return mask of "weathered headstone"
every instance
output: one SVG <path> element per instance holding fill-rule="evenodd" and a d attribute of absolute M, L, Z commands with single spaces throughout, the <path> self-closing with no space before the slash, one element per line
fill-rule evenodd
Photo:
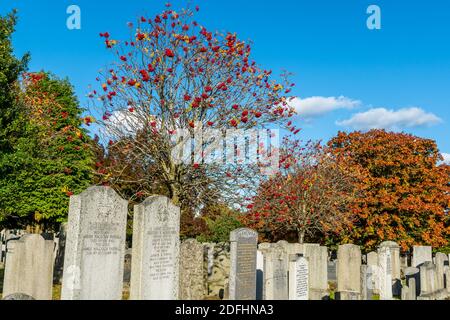
<path fill-rule="evenodd" d="M 373 291 L 374 294 L 379 294 L 380 292 L 380 285 L 379 281 L 380 277 L 379 276 L 378 257 L 378 253 L 372 251 L 367 254 L 367 265 L 371 267 L 372 275 L 372 284 L 371 284 Z"/>
<path fill-rule="evenodd" d="M 203 268 L 203 245 L 194 239 L 189 239 L 180 244 L 180 300 L 202 300 L 204 296 L 204 290 L 203 283 L 204 279 Z"/>
<path fill-rule="evenodd" d="M 368 265 L 361 265 L 361 299 L 364 300 L 372 300 L 373 294 L 373 270 L 372 266 Z"/>
<path fill-rule="evenodd" d="M 281 244 L 271 244 L 269 248 L 261 250 L 264 256 L 264 271 L 263 300 L 288 300 L 288 268 L 289 264 L 288 255 Z"/>
<path fill-rule="evenodd" d="M 351 244 L 346 244 L 338 246 L 338 263 L 337 270 L 338 274 L 337 279 L 337 297 L 341 300 L 360 300 L 361 280 L 360 276 L 361 266 L 361 252 L 359 246 Z"/>
<path fill-rule="evenodd" d="M 433 299 L 438 290 L 438 279 L 436 270 L 436 266 L 431 262 L 428 261 L 420 265 L 420 294 L 421 298 L 429 298 Z"/>
<path fill-rule="evenodd" d="M 410 280 L 410 279 L 414 279 L 414 287 L 415 291 L 414 293 L 414 297 L 418 296 L 420 293 L 420 270 L 417 268 L 413 267 L 409 267 L 405 269 L 405 273 L 406 283 L 408 284 Z M 411 288 L 409 285 L 408 286 Z"/>
<path fill-rule="evenodd" d="M 438 281 L 438 289 L 443 289 L 446 287 L 445 284 L 445 276 L 444 267 L 449 263 L 447 255 L 443 253 L 437 252 L 435 256 L 436 265 L 436 269 Z"/>
<path fill-rule="evenodd" d="M 45 240 L 41 235 L 35 234 L 26 234 L 18 240 L 8 242 L 5 269 L 3 289 L 3 296 L 19 293 L 28 295 L 37 300 L 52 300 L 53 263 L 53 250 L 54 244 L 52 240 Z"/>
<path fill-rule="evenodd" d="M 309 266 L 308 259 L 302 256 L 291 255 L 289 266 L 289 300 L 309 300 Z"/>
<path fill-rule="evenodd" d="M 378 249 L 378 268 L 379 274 L 378 272 L 380 287 L 380 300 L 392 300 L 393 296 L 392 287 L 392 258 L 391 251 L 390 247 L 385 246 Z"/>
<path fill-rule="evenodd" d="M 231 232 L 230 236 L 231 248 L 231 266 L 229 282 L 229 290 L 230 300 L 256 300 L 256 259 L 258 235 L 256 231 L 246 228 L 241 228 Z"/>
<path fill-rule="evenodd" d="M 167 197 L 159 196 L 154 196 L 146 199 L 142 204 L 135 206 L 134 212 L 133 231 L 132 263 L 130 297 L 131 300 L 177 300 L 179 295 L 179 256 L 180 242 L 179 238 L 180 226 L 180 208 L 174 205 Z"/>
<path fill-rule="evenodd" d="M 414 267 L 420 267 L 423 263 L 428 262 L 432 262 L 432 247 L 430 246 L 413 246 L 413 253 L 411 266 Z"/>
<path fill-rule="evenodd" d="M 401 271 L 400 250 L 400 246 L 396 242 L 390 241 L 385 241 L 380 244 L 379 247 L 380 248 L 388 247 L 390 249 L 391 263 L 392 290 L 392 294 L 395 296 L 401 296 Z"/>
<path fill-rule="evenodd" d="M 308 259 L 309 267 L 309 300 L 322 300 L 328 298 L 328 281 L 327 262 L 328 252 L 327 247 L 323 246 L 315 245 L 307 245 L 306 243 L 304 250 L 304 256 Z"/>
<path fill-rule="evenodd" d="M 401 292 L 401 299 L 404 300 L 416 300 L 416 279 L 412 277 L 407 280 L 407 285 L 404 285 Z"/>
<path fill-rule="evenodd" d="M 61 300 L 118 300 L 122 299 L 126 228 L 128 209 L 128 203 L 124 200 L 112 189 L 108 187 L 91 187 L 79 195 L 71 197 L 70 201 L 65 252 Z"/>

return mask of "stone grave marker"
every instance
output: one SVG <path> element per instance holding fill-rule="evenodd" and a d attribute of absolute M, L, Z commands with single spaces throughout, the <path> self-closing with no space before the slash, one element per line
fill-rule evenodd
<path fill-rule="evenodd" d="M 361 252 L 359 246 L 351 244 L 347 244 L 338 246 L 337 284 L 337 297 L 341 300 L 360 300 L 361 280 L 360 274 L 361 270 Z"/>
<path fill-rule="evenodd" d="M 122 300 L 123 276 L 128 206 L 128 202 L 124 200 L 110 187 L 91 187 L 79 195 L 70 197 L 69 215 L 64 260 L 61 300 Z"/>
<path fill-rule="evenodd" d="M 194 239 L 189 239 L 181 243 L 180 250 L 180 300 L 202 300 L 204 296 L 204 287 L 203 280 L 204 282 L 203 263 L 204 259 L 203 254 L 203 245 Z"/>
<path fill-rule="evenodd" d="M 413 253 L 411 266 L 414 267 L 421 267 L 419 266 L 426 262 L 431 262 L 433 261 L 432 256 L 432 247 L 430 246 L 413 246 Z"/>
<path fill-rule="evenodd" d="M 135 206 L 134 215 L 132 257 L 130 295 L 130 300 L 177 300 L 179 296 L 179 268 L 180 240 L 179 236 L 180 232 L 180 208 L 174 205 L 167 197 L 161 196 L 154 196 L 146 199 L 142 204 Z"/>
<path fill-rule="evenodd" d="M 229 292 L 230 300 L 256 300 L 256 260 L 257 250 L 258 234 L 256 231 L 246 228 L 241 228 L 231 232 L 230 236 L 231 248 L 231 266 L 229 282 Z"/>
<path fill-rule="evenodd" d="M 53 271 L 53 254 L 54 244 L 53 240 L 45 240 L 41 235 L 35 234 L 26 234 L 19 239 L 8 242 L 3 285 L 3 297 L 19 293 L 30 296 L 37 300 L 52 300 Z"/>
<path fill-rule="evenodd" d="M 309 300 L 309 263 L 308 259 L 302 256 L 291 255 L 289 265 L 289 300 Z"/>

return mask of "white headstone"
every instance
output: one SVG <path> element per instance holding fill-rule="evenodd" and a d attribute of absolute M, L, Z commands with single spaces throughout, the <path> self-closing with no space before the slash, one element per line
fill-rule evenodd
<path fill-rule="evenodd" d="M 430 246 L 413 246 L 413 253 L 411 266 L 414 267 L 420 267 L 423 263 L 427 262 L 431 262 L 433 261 L 432 256 L 432 247 Z"/>
<path fill-rule="evenodd" d="M 392 300 L 393 296 L 392 289 L 392 259 L 390 247 L 380 247 L 378 251 L 378 272 L 380 288 L 380 300 Z"/>
<path fill-rule="evenodd" d="M 179 292 L 179 261 L 180 239 L 180 208 L 174 205 L 167 197 L 159 196 L 154 196 L 146 199 L 142 204 L 135 206 L 133 225 L 132 267 L 131 276 L 130 300 L 177 300 Z"/>
<path fill-rule="evenodd" d="M 309 270 L 308 259 L 304 257 L 297 257 L 293 256 L 295 257 L 290 261 L 289 266 L 289 300 L 309 300 Z"/>
<path fill-rule="evenodd" d="M 122 300 L 124 258 L 125 253 L 126 228 L 128 209 L 128 203 L 117 195 L 115 191 L 108 187 L 91 187 L 79 195 L 71 197 L 70 202 L 64 263 L 63 281 L 61 299 L 66 300 Z"/>
<path fill-rule="evenodd" d="M 3 296 L 5 297 L 9 295 L 19 293 L 28 295 L 32 297 L 36 300 L 52 300 L 53 260 L 53 250 L 54 244 L 52 240 L 45 240 L 41 235 L 35 234 L 26 234 L 18 240 L 13 240 L 8 242 L 3 288 Z"/>

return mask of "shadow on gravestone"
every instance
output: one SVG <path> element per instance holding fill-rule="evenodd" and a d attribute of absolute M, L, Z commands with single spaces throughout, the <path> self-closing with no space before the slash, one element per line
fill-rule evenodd
<path fill-rule="evenodd" d="M 26 294 L 20 293 L 13 293 L 15 294 L 11 294 L 3 298 L 2 300 L 36 300 L 31 296 Z"/>

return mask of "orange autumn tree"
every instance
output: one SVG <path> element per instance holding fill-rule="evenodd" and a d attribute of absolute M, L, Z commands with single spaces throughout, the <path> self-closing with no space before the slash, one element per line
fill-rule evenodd
<path fill-rule="evenodd" d="M 436 247 L 445 246 L 448 242 L 449 228 L 449 217 L 446 211 L 450 203 L 448 171 L 445 166 L 439 166 L 442 157 L 434 141 L 417 137 L 409 134 L 389 132 L 382 130 L 373 130 L 365 133 L 359 132 L 347 133 L 341 132 L 328 143 L 334 155 L 343 159 L 349 167 L 362 172 L 363 176 L 359 184 L 363 196 L 357 199 L 353 205 L 353 209 L 358 215 L 358 220 L 349 232 L 341 235 L 341 240 L 354 242 L 364 246 L 368 249 L 372 249 L 382 241 L 390 240 L 398 242 L 404 250 L 416 244 L 429 245 Z"/>
<path fill-rule="evenodd" d="M 260 234 L 264 241 L 291 240 L 295 239 L 299 242 L 325 240 L 324 234 L 338 234 L 351 227 L 355 217 L 354 213 L 348 207 L 354 200 L 358 191 L 355 185 L 357 178 L 356 172 L 351 172 L 332 157 L 319 142 L 310 142 L 303 144 L 299 141 L 285 138 L 280 151 L 280 169 L 279 173 L 262 182 L 252 202 L 248 207 L 249 213 L 242 219 L 246 225 L 257 230 Z"/>

